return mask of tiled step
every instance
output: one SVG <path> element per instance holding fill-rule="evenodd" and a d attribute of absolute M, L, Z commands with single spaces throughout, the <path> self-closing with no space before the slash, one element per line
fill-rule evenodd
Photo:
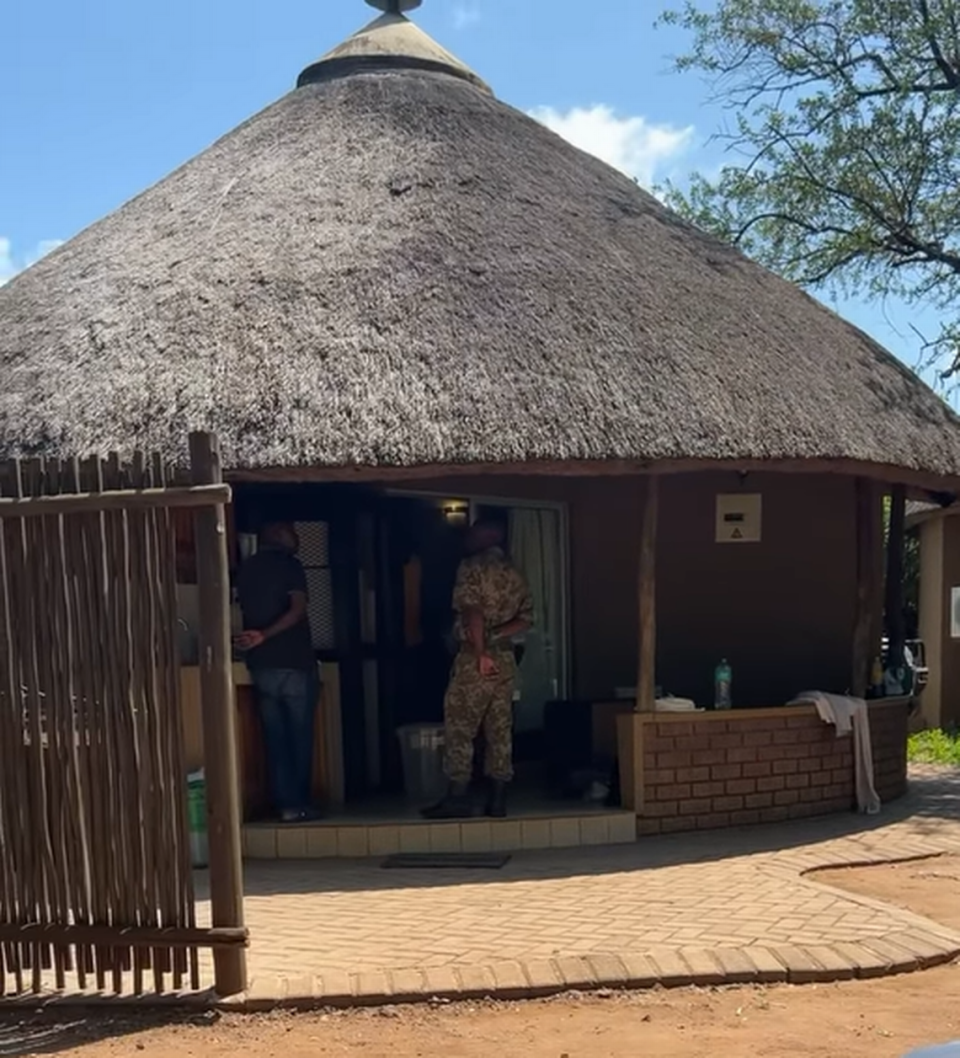
<path fill-rule="evenodd" d="M 243 828 L 243 851 L 245 858 L 252 860 L 382 856 L 402 852 L 479 852 L 529 850 L 629 843 L 636 840 L 636 816 L 624 809 L 574 814 L 527 816 L 503 820 L 474 819 L 455 822 L 433 822 L 406 820 L 391 822 L 328 821 L 296 825 L 250 824 Z"/>

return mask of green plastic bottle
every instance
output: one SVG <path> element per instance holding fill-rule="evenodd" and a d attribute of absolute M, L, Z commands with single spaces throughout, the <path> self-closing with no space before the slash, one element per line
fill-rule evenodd
<path fill-rule="evenodd" d="M 714 709 L 719 710 L 729 710 L 732 706 L 732 668 L 724 658 L 715 670 L 715 690 Z"/>

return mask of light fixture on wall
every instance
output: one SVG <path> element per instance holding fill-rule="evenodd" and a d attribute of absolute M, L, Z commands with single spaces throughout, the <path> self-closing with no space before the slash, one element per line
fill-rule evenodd
<path fill-rule="evenodd" d="M 464 526 L 468 523 L 469 517 L 469 503 L 464 500 L 448 500 L 443 502 L 442 507 L 442 511 L 445 519 L 450 526 Z"/>

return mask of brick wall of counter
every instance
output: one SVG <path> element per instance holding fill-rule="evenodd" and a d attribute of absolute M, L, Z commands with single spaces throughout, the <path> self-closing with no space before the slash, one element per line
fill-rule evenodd
<path fill-rule="evenodd" d="M 833 727 L 824 725 L 812 710 L 802 715 L 752 717 L 747 713 L 725 721 L 707 717 L 683 721 L 650 722 L 644 725 L 644 810 L 638 822 L 640 834 L 649 834 L 773 822 L 851 809 L 854 795 L 851 739 L 836 739 Z"/>
<path fill-rule="evenodd" d="M 711 713 L 683 719 L 644 720 L 643 727 L 643 808 L 637 823 L 641 835 L 774 822 L 853 809 L 855 796 L 851 737 L 837 738 L 833 727 L 822 722 L 812 708 L 791 708 L 778 715 L 776 710 L 732 713 L 723 718 Z M 875 783 L 882 801 L 892 800 L 906 792 L 907 703 L 900 701 L 870 705 L 871 738 L 874 757 Z"/>
<path fill-rule="evenodd" d="M 872 752 L 874 760 L 874 771 L 875 785 L 882 802 L 888 802 L 904 795 L 907 790 L 907 768 L 906 745 L 908 735 L 909 703 L 899 700 L 886 702 L 882 701 L 871 703 L 869 707 Z"/>

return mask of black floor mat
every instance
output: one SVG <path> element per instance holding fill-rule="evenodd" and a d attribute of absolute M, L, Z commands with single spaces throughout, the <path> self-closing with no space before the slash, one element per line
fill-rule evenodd
<path fill-rule="evenodd" d="M 381 867 L 387 869 L 501 869 L 510 859 L 510 853 L 402 853 L 390 856 L 382 862 Z"/>

